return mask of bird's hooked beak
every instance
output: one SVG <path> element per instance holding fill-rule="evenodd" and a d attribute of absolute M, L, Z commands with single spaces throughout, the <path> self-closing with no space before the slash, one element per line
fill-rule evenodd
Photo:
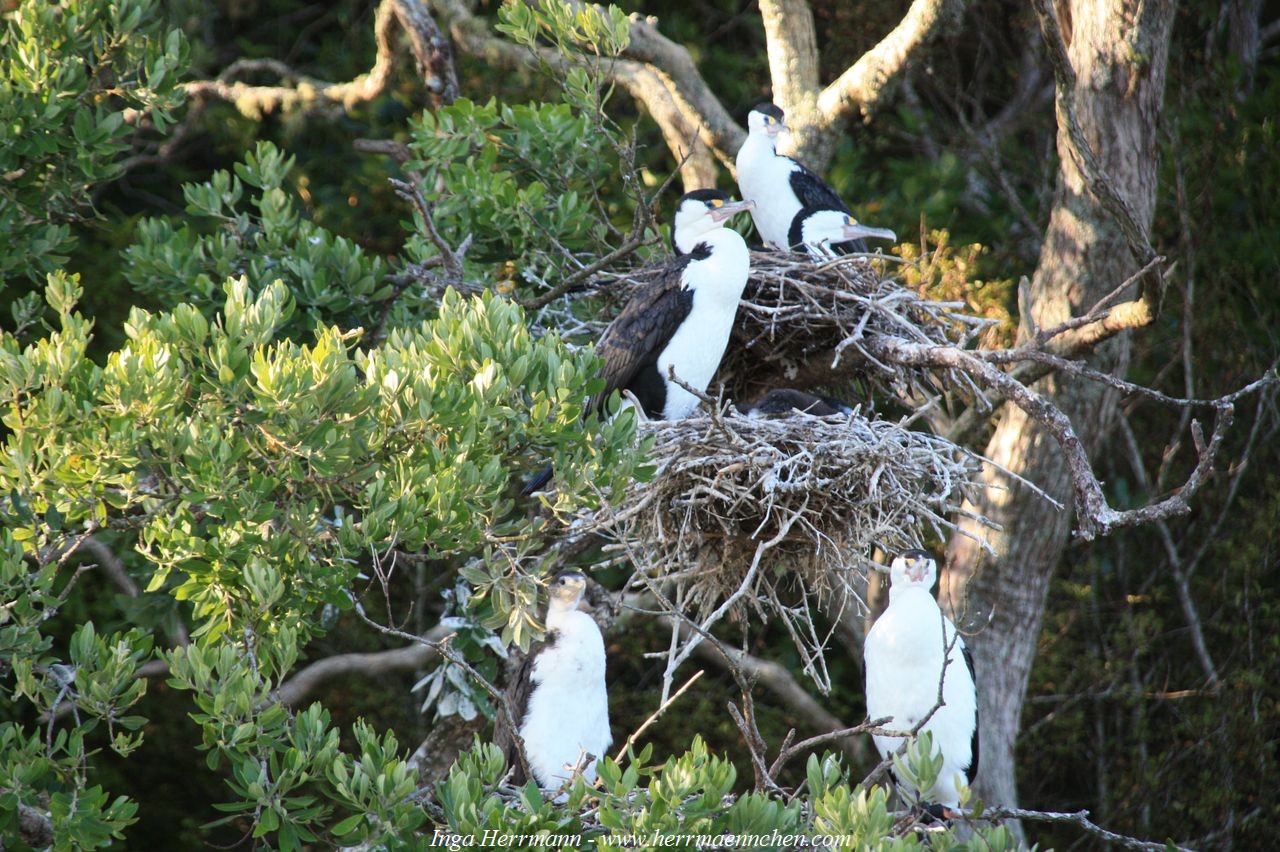
<path fill-rule="evenodd" d="M 768 124 L 765 128 L 767 135 L 772 138 L 775 138 L 782 134 L 790 135 L 791 129 L 785 123 L 780 121 Z"/>
<path fill-rule="evenodd" d="M 908 558 L 906 561 L 906 567 L 905 574 L 908 580 L 918 583 L 926 579 L 928 572 L 928 559 Z"/>
<path fill-rule="evenodd" d="M 888 240 L 897 243 L 896 234 L 891 230 L 864 226 L 855 222 L 843 225 L 843 240 L 848 241 L 858 239 L 875 238 Z"/>
<path fill-rule="evenodd" d="M 727 202 L 720 206 L 711 210 L 710 213 L 712 220 L 718 223 L 726 220 L 737 213 L 751 210 L 755 208 L 755 201 L 745 200 L 743 201 Z"/>

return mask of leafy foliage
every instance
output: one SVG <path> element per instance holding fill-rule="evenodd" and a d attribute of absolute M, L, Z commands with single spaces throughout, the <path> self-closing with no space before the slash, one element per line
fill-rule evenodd
<path fill-rule="evenodd" d="M 243 277 L 251 294 L 260 294 L 278 279 L 284 283 L 297 310 L 276 333 L 295 337 L 330 322 L 347 328 L 379 326 L 387 321 L 398 326 L 426 315 L 426 306 L 391 301 L 392 287 L 386 280 L 386 267 L 382 259 L 369 256 L 351 240 L 331 233 L 304 217 L 285 185 L 295 161 L 268 142 L 260 142 L 233 171 L 216 171 L 208 181 L 183 187 L 190 220 L 178 222 L 170 218 L 145 219 L 138 224 L 136 243 L 125 251 L 125 279 L 139 292 L 157 297 L 163 305 L 192 304 L 207 316 L 222 306 L 224 280 Z"/>
<path fill-rule="evenodd" d="M 120 156 L 134 127 L 145 121 L 161 132 L 171 123 L 183 97 L 175 87 L 187 57 L 183 33 L 163 29 L 155 0 L 118 0 L 109 4 L 95 0 L 23 0 L 0 16 L 0 190 L 0 232 L 6 235 L 0 251 L 0 281 L 27 277 L 37 279 L 58 269 L 71 245 L 69 224 L 91 213 L 91 189 L 121 174 Z"/>

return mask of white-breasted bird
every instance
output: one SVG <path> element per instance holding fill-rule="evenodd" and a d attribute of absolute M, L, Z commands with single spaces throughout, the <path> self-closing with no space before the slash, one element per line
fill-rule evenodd
<path fill-rule="evenodd" d="M 750 256 L 742 236 L 724 224 L 736 213 L 752 209 L 751 202 L 736 202 L 719 190 L 698 190 L 682 196 L 673 219 L 672 240 L 678 255 L 664 263 L 656 277 L 637 290 L 597 343 L 595 352 L 603 358 L 604 391 L 592 399 L 589 408 L 601 405 L 613 390 L 629 389 L 651 419 L 677 420 L 688 416 L 697 406 L 699 398 L 670 380 L 669 370 L 689 386 L 705 392 L 722 360 L 749 272 Z"/>
<path fill-rule="evenodd" d="M 603 637 L 593 617 L 578 608 L 586 586 L 585 575 L 573 571 L 560 573 L 551 583 L 545 637 L 531 648 L 506 691 L 532 773 L 541 789 L 556 790 L 572 777 L 574 767 L 579 766 L 588 784 L 596 779 L 596 759 L 604 755 L 612 742 L 605 677 L 606 663 Z M 509 765 L 514 768 L 513 783 L 523 784 L 528 781 L 516 756 L 515 741 L 506 725 L 500 723 L 494 740 L 506 753 Z"/>
<path fill-rule="evenodd" d="M 756 204 L 752 217 L 761 238 L 773 247 L 784 250 L 809 245 L 804 234 L 805 221 L 819 213 L 830 212 L 852 216 L 849 207 L 821 178 L 797 161 L 777 152 L 778 135 L 787 130 L 782 110 L 770 103 L 761 103 L 748 114 L 748 137 L 736 155 L 737 180 L 742 197 Z M 892 232 L 879 229 L 864 229 L 866 233 L 827 243 L 827 251 L 836 254 L 866 251 L 862 236 L 896 239 Z"/>
<path fill-rule="evenodd" d="M 977 692 L 972 658 L 954 625 L 942 612 L 932 592 L 937 578 L 937 561 L 925 550 L 910 550 L 893 559 L 890 568 L 889 605 L 866 635 L 864 650 L 868 718 L 893 717 L 883 728 L 906 731 L 914 728 L 938 703 L 940 683 L 942 703 L 921 729 L 932 734 L 934 754 L 942 754 L 943 763 L 935 784 L 930 790 L 917 791 L 920 802 L 952 807 L 959 806 L 961 785 L 972 783 L 978 769 L 979 749 Z M 873 738 L 882 757 L 896 751 L 904 739 L 877 735 Z"/>
<path fill-rule="evenodd" d="M 612 391 L 630 390 L 649 419 L 674 420 L 686 418 L 697 406 L 699 398 L 670 379 L 670 373 L 698 391 L 706 391 L 724 355 L 750 268 L 750 254 L 742 237 L 725 223 L 735 214 L 753 209 L 751 202 L 733 201 L 727 193 L 708 189 L 686 193 L 678 203 L 672 227 L 672 242 L 677 255 L 657 265 L 657 273 L 636 291 L 596 344 L 595 351 L 604 361 L 599 374 L 605 383 L 604 389 L 590 399 L 584 412 L 600 412 Z M 527 495 L 545 486 L 553 474 L 549 466 L 531 479 L 521 492 Z"/>

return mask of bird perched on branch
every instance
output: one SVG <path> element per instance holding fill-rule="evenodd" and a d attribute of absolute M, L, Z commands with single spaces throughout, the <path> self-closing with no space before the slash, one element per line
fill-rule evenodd
<path fill-rule="evenodd" d="M 972 658 L 954 625 L 942 612 L 932 592 L 937 579 L 937 561 L 924 550 L 909 550 L 893 560 L 890 567 L 889 605 L 865 637 L 866 706 L 870 719 L 893 717 L 883 728 L 910 731 L 928 716 L 920 730 L 932 733 L 934 755 L 942 755 L 942 767 L 933 788 L 916 792 L 920 802 L 951 808 L 959 806 L 961 784 L 971 784 L 977 773 L 979 753 L 978 714 L 975 676 Z M 896 751 L 904 739 L 877 735 L 873 738 L 882 758 Z"/>
<path fill-rule="evenodd" d="M 724 224 L 735 214 L 752 209 L 751 202 L 734 202 L 728 194 L 717 190 L 698 190 L 684 195 L 677 205 L 671 236 L 676 256 L 660 264 L 656 275 L 636 291 L 596 344 L 596 352 L 604 361 L 600 373 L 606 387 L 590 399 L 586 411 L 603 413 L 604 403 L 615 390 L 630 390 L 648 418 L 666 420 L 685 419 L 696 407 L 700 398 L 670 378 L 672 371 L 678 379 L 699 392 L 705 392 L 723 357 L 749 272 L 750 255 L 743 237 Z M 523 488 L 526 495 L 544 486 L 553 473 L 547 467 Z"/>
<path fill-rule="evenodd" d="M 577 572 L 562 572 L 551 582 L 545 638 L 534 644 L 517 671 L 506 693 L 515 718 L 513 724 L 522 739 L 530 770 L 541 789 L 556 790 L 572 777 L 577 767 L 589 784 L 596 779 L 596 759 L 604 755 L 612 742 L 605 677 L 606 661 L 602 634 L 593 617 L 578 608 L 586 586 L 586 576 Z M 513 783 L 521 785 L 528 781 L 517 756 L 517 746 L 509 725 L 500 722 L 494 742 L 502 748 L 514 770 Z"/>
<path fill-rule="evenodd" d="M 838 398 L 814 394 L 790 388 L 776 388 L 748 403 L 735 405 L 739 412 L 749 417 L 780 415 L 788 415 L 796 411 L 817 416 L 828 416 L 838 414 L 851 414 L 854 410 L 850 404 Z"/>
<path fill-rule="evenodd" d="M 736 157 L 737 180 L 743 198 L 757 204 L 751 216 L 763 241 L 779 249 L 822 246 L 821 253 L 843 254 L 866 251 L 864 237 L 897 238 L 891 231 L 860 226 L 853 218 L 850 209 L 820 177 L 792 158 L 776 153 L 778 135 L 788 131 L 782 110 L 770 103 L 761 103 L 748 114 L 748 136 Z M 840 216 L 848 216 L 848 231 L 843 230 L 847 224 Z"/>

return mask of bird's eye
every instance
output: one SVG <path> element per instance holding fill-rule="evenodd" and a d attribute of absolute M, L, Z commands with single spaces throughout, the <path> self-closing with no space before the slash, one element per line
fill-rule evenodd
<path fill-rule="evenodd" d="M 723 206 L 724 202 L 720 199 L 712 199 L 710 205 L 714 208 L 718 208 Z"/>

